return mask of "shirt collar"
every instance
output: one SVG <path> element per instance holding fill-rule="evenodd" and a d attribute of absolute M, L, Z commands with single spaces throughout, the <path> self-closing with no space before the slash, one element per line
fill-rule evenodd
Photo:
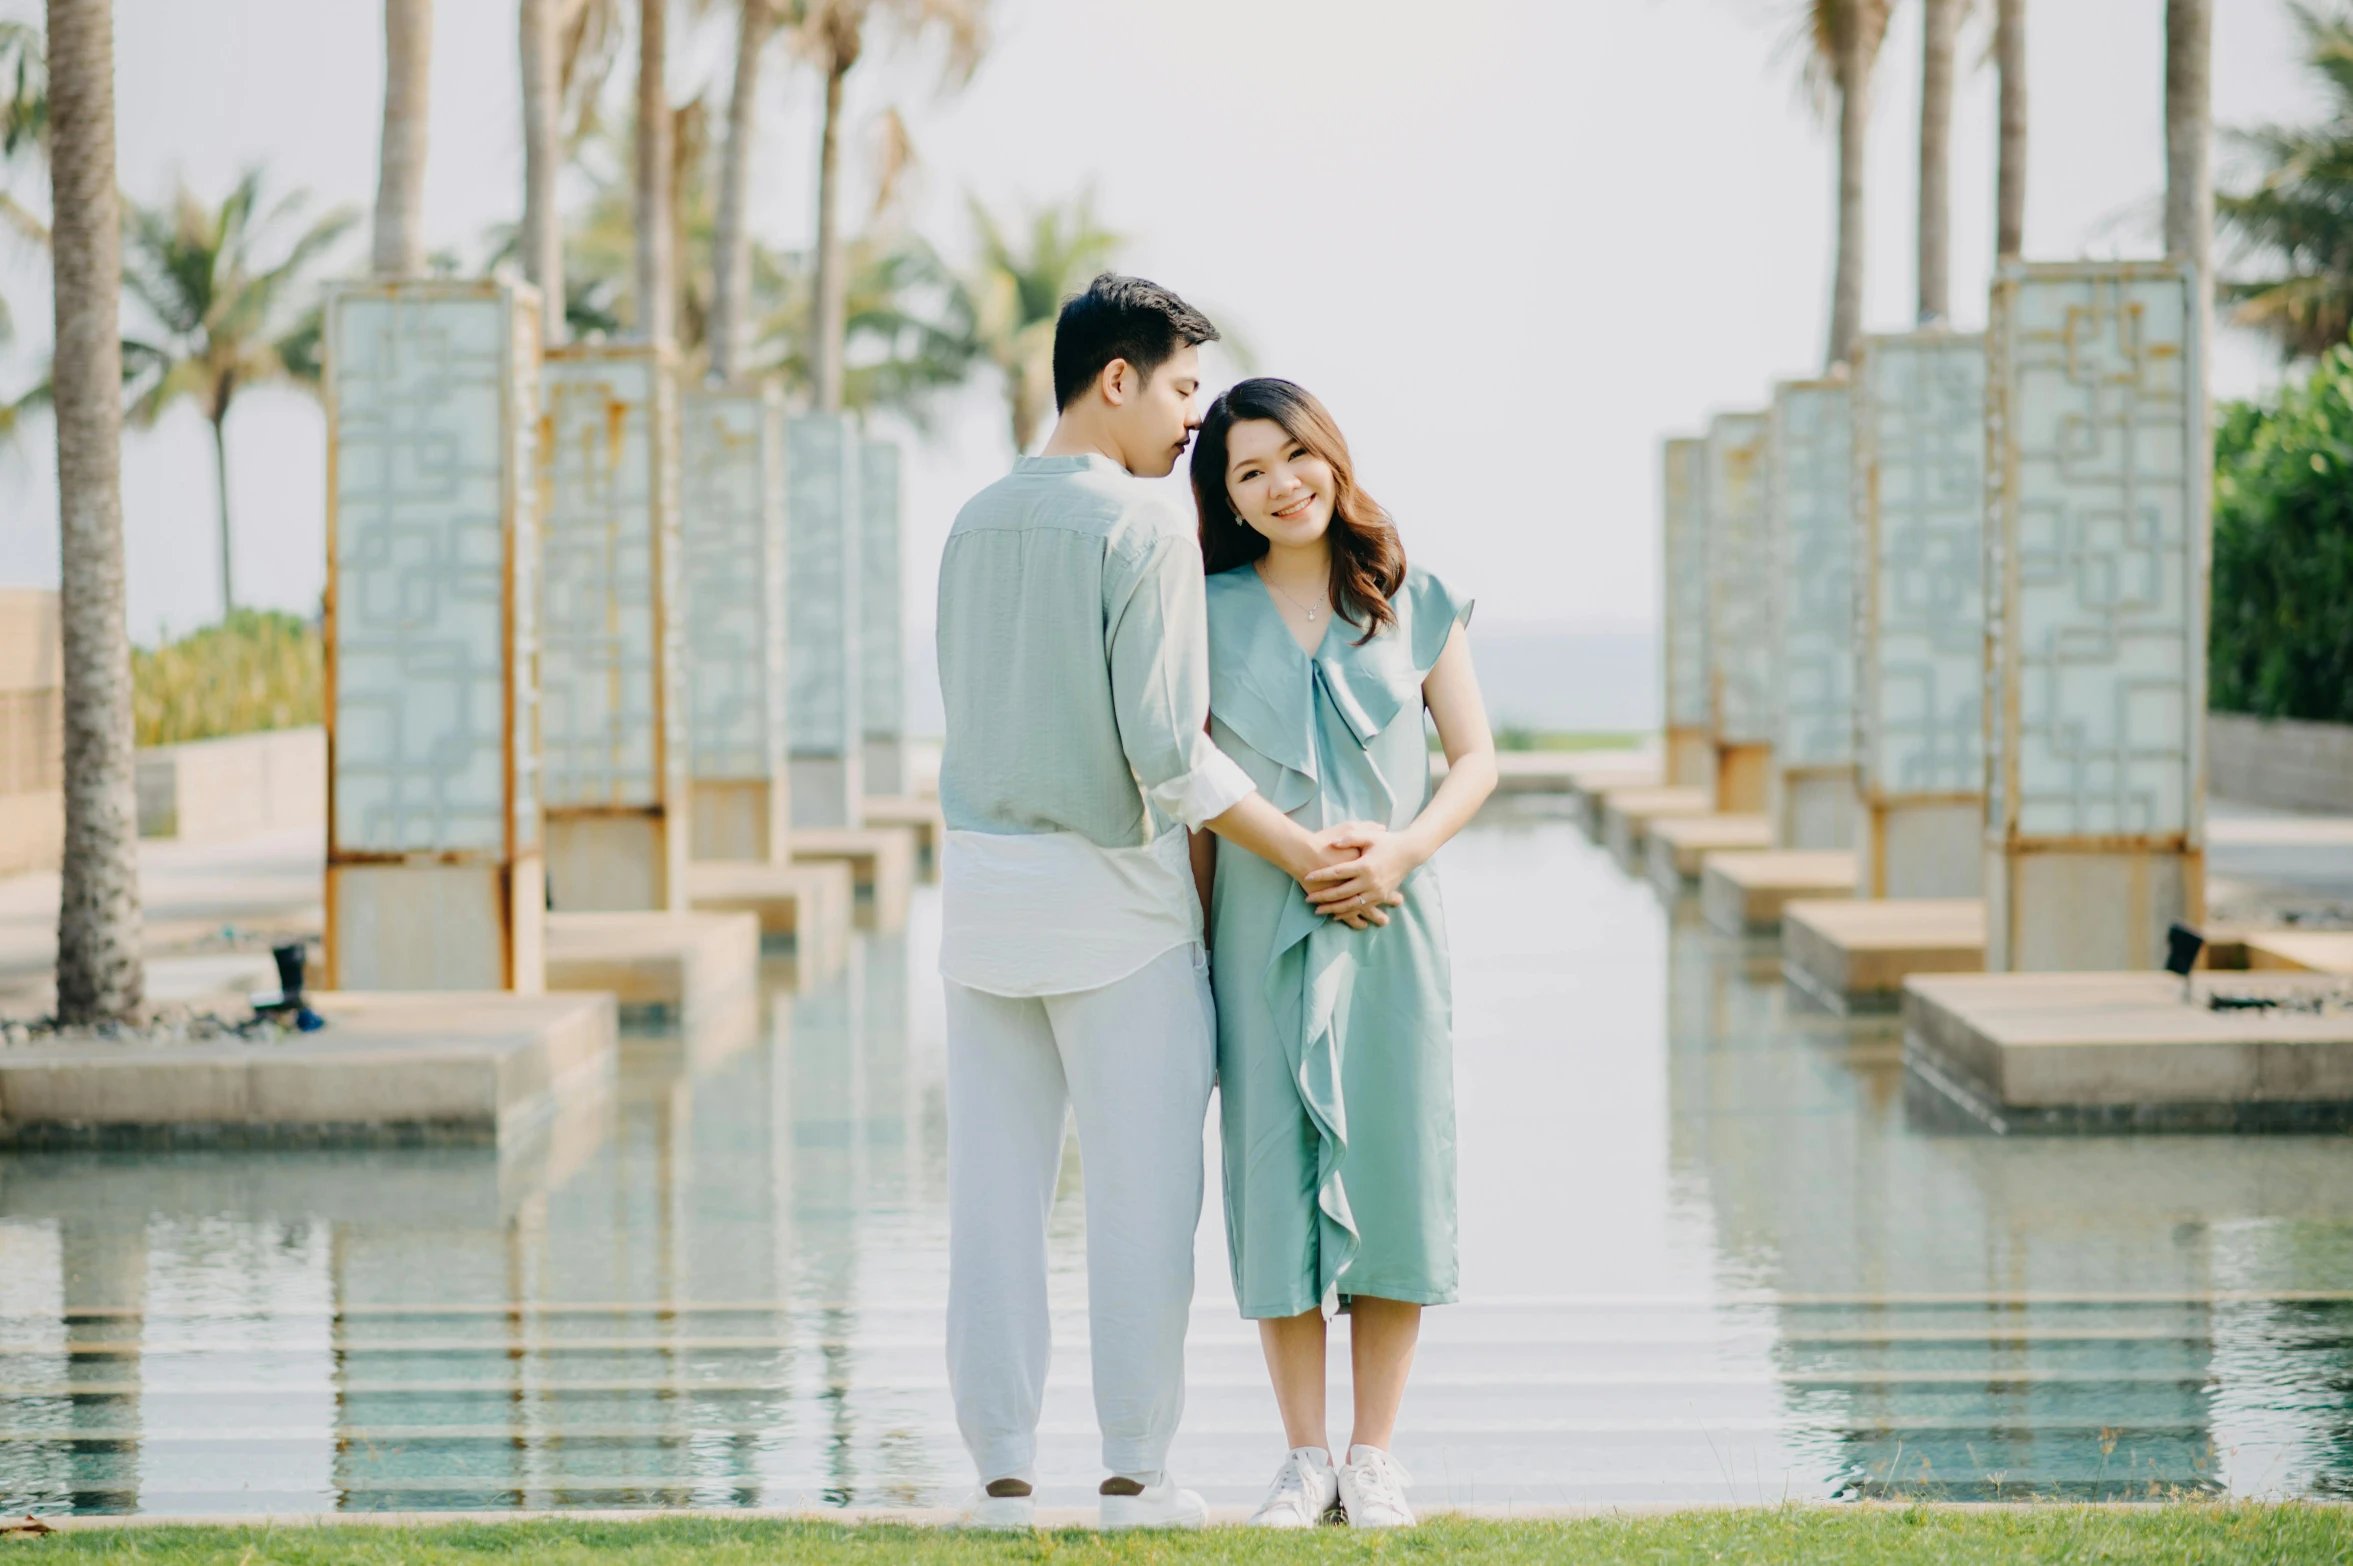
<path fill-rule="evenodd" d="M 1025 476 L 1063 474 L 1090 471 L 1128 476 L 1127 471 L 1116 462 L 1098 453 L 1084 453 L 1072 455 L 1038 456 L 1023 455 L 1016 458 L 1013 472 Z"/>

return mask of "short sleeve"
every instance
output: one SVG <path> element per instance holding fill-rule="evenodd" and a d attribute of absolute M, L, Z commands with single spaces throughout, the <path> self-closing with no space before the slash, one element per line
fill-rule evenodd
<path fill-rule="evenodd" d="M 1409 569 L 1402 593 L 1407 602 L 1412 658 L 1415 670 L 1427 673 L 1442 654 L 1455 624 L 1468 624 L 1476 601 L 1458 596 L 1437 577 L 1415 566 Z"/>

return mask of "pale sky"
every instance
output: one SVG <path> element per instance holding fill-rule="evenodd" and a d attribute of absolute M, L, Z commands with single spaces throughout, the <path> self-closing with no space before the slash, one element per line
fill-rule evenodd
<path fill-rule="evenodd" d="M 1123 264 L 1184 292 L 1248 342 L 1259 370 L 1300 380 L 1328 401 L 1353 443 L 1363 481 L 1398 516 L 1409 552 L 1479 598 L 1488 623 L 1576 630 L 1641 630 L 1657 619 L 1656 443 L 1820 364 L 1829 277 L 1831 144 L 1797 92 L 1778 0 L 1001 0 L 993 52 L 969 87 L 942 98 L 933 61 L 883 46 L 853 80 L 850 141 L 861 166 L 873 116 L 893 102 L 907 115 L 922 163 L 918 224 L 954 257 L 964 253 L 967 192 L 1001 211 L 1093 187 L 1108 223 L 1133 239 Z M 120 159 L 125 187 L 153 201 L 180 175 L 212 200 L 248 162 L 328 203 L 371 204 L 382 87 L 381 5 L 360 0 L 117 0 Z M 2027 253 L 2052 259 L 2153 253 L 2160 186 L 2162 0 L 2029 0 L 2033 128 Z M 519 211 L 521 163 L 513 0 L 442 0 L 435 23 L 428 244 L 478 254 L 484 231 Z M 261 392 L 240 403 L 229 427 L 240 595 L 248 602 L 314 609 L 323 574 L 323 435 L 317 410 L 297 394 Z M 125 481 L 132 634 L 144 641 L 215 615 L 211 457 L 200 419 L 186 408 L 128 441 Z M 1899 0 L 1874 119 L 1868 325 L 1901 330 L 1911 318 L 1918 6 Z M 913 634 L 926 641 L 938 544 L 963 497 L 1001 472 L 1012 454 L 996 387 L 981 383 L 951 403 L 911 464 L 907 590 Z M 2223 0 L 2216 8 L 2216 110 L 2223 124 L 2316 114 L 2282 0 Z M 763 108 L 755 222 L 772 243 L 803 247 L 812 226 L 817 82 L 779 51 Z M 1961 326 L 1982 325 L 1991 240 L 1992 73 L 1966 75 L 1955 135 L 1955 292 Z M 39 422 L 0 453 L 0 582 L 55 581 L 54 456 Z M 46 348 L 48 308 L 39 261 L 0 242 L 0 284 L 19 326 L 3 389 L 14 394 Z M 2240 393 L 2277 379 L 2267 348 L 2241 339 L 2218 357 L 2219 390 Z M 719 68 L 722 33 L 673 46 L 681 97 Z M 1982 21 L 1964 44 L 1970 65 L 1983 55 Z"/>

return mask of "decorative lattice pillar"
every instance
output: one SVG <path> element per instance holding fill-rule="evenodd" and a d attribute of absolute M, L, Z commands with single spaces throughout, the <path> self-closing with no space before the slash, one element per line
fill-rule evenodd
<path fill-rule="evenodd" d="M 539 304 L 532 289 L 501 283 L 432 280 L 359 284 L 333 289 L 326 304 L 323 382 L 328 462 L 325 713 L 330 757 L 324 984 L 329 988 L 540 991 L 544 986 L 542 843 L 535 663 L 538 558 Z"/>
<path fill-rule="evenodd" d="M 552 906 L 561 911 L 683 909 L 686 905 L 686 793 L 682 641 L 678 611 L 677 410 L 668 350 L 644 345 L 580 345 L 553 351 L 546 357 L 543 478 L 547 496 L 542 595 L 542 736 L 548 872 Z"/>
<path fill-rule="evenodd" d="M 863 824 L 863 741 L 861 511 L 861 441 L 853 415 L 807 413 L 786 421 L 788 573 L 788 735 L 792 824 L 798 828 L 851 827 Z"/>
<path fill-rule="evenodd" d="M 1708 629 L 1716 806 L 1721 813 L 1761 814 L 1768 808 L 1774 732 L 1773 613 L 1771 596 L 1772 554 L 1764 480 L 1769 417 L 1761 412 L 1717 415 L 1707 437 L 1704 466 L 1706 541 L 1710 578 Z"/>
<path fill-rule="evenodd" d="M 1853 658 L 1855 524 L 1853 500 L 1853 396 L 1847 381 L 1839 378 L 1785 383 L 1776 388 L 1771 415 L 1768 510 L 1772 537 L 1776 728 L 1770 812 L 1777 844 L 1803 850 L 1847 849 L 1854 843 L 1855 801 Z"/>
<path fill-rule="evenodd" d="M 681 394 L 681 586 L 685 607 L 687 740 L 693 858 L 782 863 L 790 821 L 786 745 L 786 591 L 783 418 L 779 393 L 772 387 L 755 390 L 696 390 Z"/>
<path fill-rule="evenodd" d="M 1707 442 L 1700 438 L 1676 438 L 1664 442 L 1662 464 L 1664 750 L 1666 784 L 1696 788 L 1711 786 L 1714 762 L 1709 657 L 1710 578 L 1707 560 L 1704 469 Z"/>
<path fill-rule="evenodd" d="M 2148 969 L 2163 964 L 2167 925 L 2203 917 L 2203 740 L 2211 451 L 2199 342 L 2197 274 L 2188 263 L 2005 264 L 1992 291 L 1988 441 L 1992 466 L 1984 557 L 1990 594 L 1985 693 L 1989 711 L 1986 815 L 1988 971 Z"/>
<path fill-rule="evenodd" d="M 1983 591 L 1985 344 L 1980 336 L 1932 331 L 1867 338 L 1855 387 L 1855 471 L 1862 530 L 1855 631 L 1857 731 L 1861 816 L 1856 837 L 1858 894 L 1867 898 L 1962 898 L 1978 896 L 1982 880 L 1977 848 L 1982 810 Z"/>
<path fill-rule="evenodd" d="M 860 670 L 864 757 L 863 794 L 895 798 L 907 794 L 905 670 L 902 583 L 903 551 L 902 451 L 896 442 L 869 439 L 860 443 Z"/>

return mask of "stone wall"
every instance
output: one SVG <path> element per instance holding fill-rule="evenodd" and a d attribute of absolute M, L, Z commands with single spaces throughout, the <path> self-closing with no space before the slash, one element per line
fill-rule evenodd
<path fill-rule="evenodd" d="M 2226 800 L 2278 808 L 2353 813 L 2353 725 L 2286 720 L 2266 720 L 2243 714 L 2215 712 L 2207 714 L 2208 793 Z"/>
<path fill-rule="evenodd" d="M 141 749 L 136 755 L 140 836 L 209 842 L 283 828 L 324 827 L 326 816 L 326 756 L 324 728 L 311 726 Z"/>
<path fill-rule="evenodd" d="M 62 665 L 57 593 L 47 589 L 0 588 L 0 875 L 56 867 L 62 844 Z"/>

